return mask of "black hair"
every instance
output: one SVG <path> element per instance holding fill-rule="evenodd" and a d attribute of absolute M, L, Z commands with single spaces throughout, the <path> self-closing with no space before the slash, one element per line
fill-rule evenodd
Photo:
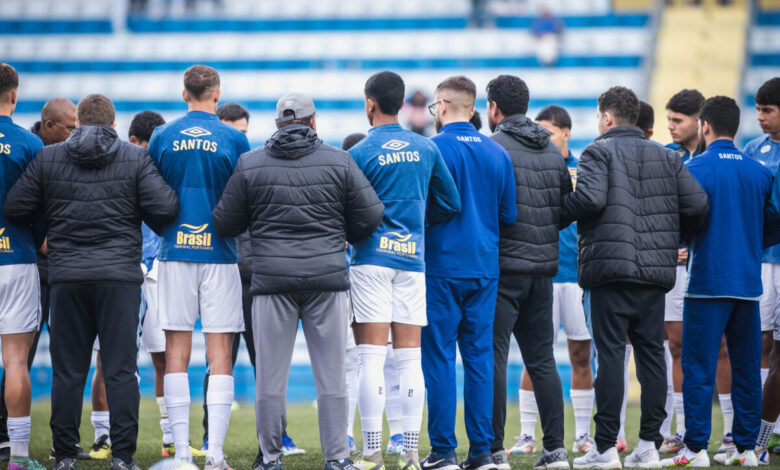
<path fill-rule="evenodd" d="M 640 100 L 639 105 L 640 105 L 638 118 L 636 126 L 642 130 L 652 129 L 654 125 L 654 110 L 652 106 L 648 103 Z"/>
<path fill-rule="evenodd" d="M 611 112 L 617 125 L 636 125 L 639 113 L 639 101 L 636 95 L 631 89 L 620 86 L 615 86 L 610 88 L 599 96 L 598 101 L 598 110 L 603 113 L 608 111 Z"/>
<path fill-rule="evenodd" d="M 219 106 L 216 112 L 217 115 L 221 121 L 225 121 L 234 122 L 244 118 L 249 122 L 249 113 L 247 109 L 238 103 L 230 102 Z"/>
<path fill-rule="evenodd" d="M 699 120 L 708 123 L 712 128 L 716 136 L 720 136 L 732 138 L 737 134 L 740 120 L 740 110 L 739 106 L 734 99 L 724 96 L 716 96 L 706 100 L 702 106 L 699 115 Z"/>
<path fill-rule="evenodd" d="M 572 126 L 571 117 L 565 109 L 556 105 L 550 105 L 541 110 L 536 117 L 534 121 L 549 121 L 556 127 L 563 129 L 567 129 L 571 130 Z"/>
<path fill-rule="evenodd" d="M 389 71 L 382 71 L 373 75 L 366 81 L 364 89 L 365 96 L 376 101 L 380 111 L 384 114 L 393 116 L 397 115 L 403 104 L 405 95 L 405 86 L 402 78 L 396 73 Z"/>
<path fill-rule="evenodd" d="M 501 75 L 491 80 L 486 87 L 488 103 L 493 102 L 497 104 L 499 110 L 506 116 L 518 114 L 524 114 L 528 111 L 529 97 L 529 91 L 525 82 L 518 77 L 511 75 Z"/>
<path fill-rule="evenodd" d="M 755 102 L 759 105 L 774 105 L 780 107 L 780 77 L 775 77 L 762 84 L 755 95 Z"/>
<path fill-rule="evenodd" d="M 666 105 L 666 109 L 675 112 L 690 116 L 694 116 L 698 114 L 705 100 L 704 96 L 697 89 L 683 89 L 670 98 Z"/>
<path fill-rule="evenodd" d="M 165 122 L 162 116 L 156 112 L 148 110 L 135 115 L 130 125 L 128 136 L 129 137 L 135 136 L 139 141 L 144 142 L 150 141 L 153 131 L 158 127 L 166 123 Z"/>
<path fill-rule="evenodd" d="M 480 130 L 482 126 L 482 120 L 480 115 L 478 111 L 475 110 L 469 122 L 474 126 L 476 130 Z"/>
<path fill-rule="evenodd" d="M 356 144 L 366 137 L 366 135 L 362 133 L 353 133 L 345 137 L 341 145 L 342 150 L 346 151 L 353 147 Z"/>
<path fill-rule="evenodd" d="M 7 94 L 18 88 L 19 80 L 18 74 L 14 67 L 6 63 L 0 62 L 0 99 L 5 100 Z"/>

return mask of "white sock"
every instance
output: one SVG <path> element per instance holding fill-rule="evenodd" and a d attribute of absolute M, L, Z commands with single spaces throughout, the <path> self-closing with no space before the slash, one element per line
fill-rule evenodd
<path fill-rule="evenodd" d="M 348 396 L 348 421 L 347 436 L 354 436 L 354 419 L 357 406 L 358 396 L 358 375 L 359 361 L 357 348 L 351 348 L 346 351 L 345 369 L 346 375 L 346 384 Z"/>
<path fill-rule="evenodd" d="M 168 418 L 168 414 L 166 406 L 164 397 L 156 397 L 157 402 L 161 417 L 160 422 L 160 426 L 163 436 L 163 444 L 173 444 L 173 436 L 172 436 L 170 423 Z"/>
<path fill-rule="evenodd" d="M 385 398 L 385 414 L 387 419 L 390 436 L 403 433 L 403 415 L 400 391 L 400 372 L 397 367 L 394 350 L 391 345 L 388 345 L 383 370 L 386 391 Z"/>
<path fill-rule="evenodd" d="M 232 375 L 215 375 L 211 374 L 209 378 L 208 388 L 206 400 L 209 417 L 208 426 L 209 446 L 207 456 L 213 463 L 218 463 L 224 460 L 223 448 L 224 442 L 230 419 L 231 408 L 234 396 L 234 379 Z"/>
<path fill-rule="evenodd" d="M 761 424 L 756 443 L 756 448 L 761 449 L 765 449 L 770 441 L 775 425 L 776 424 L 762 419 Z M 780 422 L 778 419 L 777 422 Z"/>
<path fill-rule="evenodd" d="M 685 433 L 685 418 L 683 396 L 682 392 L 674 392 L 673 395 L 674 404 L 674 408 L 676 416 L 676 433 L 684 437 Z"/>
<path fill-rule="evenodd" d="M 165 403 L 174 443 L 176 455 L 176 459 L 192 462 L 192 456 L 189 447 L 189 427 L 190 395 L 188 377 L 187 372 L 183 373 L 175 373 L 165 374 L 164 379 L 164 385 Z"/>
<path fill-rule="evenodd" d="M 639 454 L 652 449 L 656 449 L 655 443 L 651 441 L 644 440 L 640 438 L 637 443 L 635 450 L 636 453 Z"/>
<path fill-rule="evenodd" d="M 666 417 L 662 423 L 660 430 L 661 435 L 665 438 L 671 436 L 671 426 L 673 415 L 673 377 L 672 373 L 673 365 L 672 357 L 669 348 L 669 340 L 664 341 L 665 357 L 665 361 L 667 373 L 667 392 L 665 406 Z"/>
<path fill-rule="evenodd" d="M 721 408 L 723 419 L 724 424 L 723 429 L 723 435 L 732 433 L 733 422 L 734 416 L 734 412 L 732 403 L 731 394 L 729 393 L 727 394 L 718 394 L 719 401 Z"/>
<path fill-rule="evenodd" d="M 619 439 L 625 440 L 626 437 L 625 432 L 625 422 L 627 405 L 629 386 L 629 365 L 632 349 L 632 345 L 626 345 L 624 368 L 624 385 L 623 398 L 620 417 L 620 426 L 618 436 Z"/>
<path fill-rule="evenodd" d="M 535 432 L 537 420 L 538 409 L 534 393 L 533 391 L 527 391 L 520 388 L 519 398 L 521 429 L 521 434 L 530 436 L 530 437 L 535 439 Z"/>
<path fill-rule="evenodd" d="M 579 389 L 571 389 L 570 394 L 575 420 L 575 439 L 585 434 L 589 433 L 593 410 L 594 396 L 594 388 L 581 390 Z"/>
<path fill-rule="evenodd" d="M 17 457 L 28 457 L 29 455 L 28 450 L 31 431 L 31 416 L 26 416 L 24 417 L 7 417 L 7 429 L 10 442 L 10 455 Z"/>
<path fill-rule="evenodd" d="M 399 374 L 400 381 L 399 400 L 401 404 L 403 419 L 404 453 L 417 452 L 425 400 L 425 386 L 421 363 L 421 347 L 395 349 L 394 354 L 395 364 Z"/>
<path fill-rule="evenodd" d="M 761 368 L 760 370 L 761 380 L 761 385 L 763 391 L 763 388 L 768 376 L 769 370 L 768 368 Z"/>
<path fill-rule="evenodd" d="M 104 435 L 110 436 L 110 411 L 92 411 L 91 416 L 91 422 L 94 428 L 95 432 L 95 437 L 93 442 L 95 442 Z M 106 439 L 106 444 L 111 445 L 110 437 Z"/>
<path fill-rule="evenodd" d="M 360 358 L 358 402 L 360 410 L 363 435 L 364 455 L 371 455 L 381 450 L 382 442 L 382 418 L 386 392 L 385 387 L 383 369 L 388 347 L 383 346 L 363 344 L 358 346 L 358 353 Z"/>
<path fill-rule="evenodd" d="M 777 419 L 775 423 L 774 429 L 774 433 L 779 434 L 780 434 L 780 419 Z"/>

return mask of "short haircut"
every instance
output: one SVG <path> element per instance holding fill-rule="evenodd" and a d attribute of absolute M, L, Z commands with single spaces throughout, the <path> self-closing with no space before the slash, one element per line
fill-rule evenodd
<path fill-rule="evenodd" d="M 214 91 L 220 87 L 220 78 L 218 72 L 211 67 L 204 65 L 193 65 L 186 70 L 184 76 L 184 87 L 187 93 L 195 100 L 199 100 L 209 93 Z"/>
<path fill-rule="evenodd" d="M 475 110 L 469 122 L 474 126 L 476 130 L 480 130 L 482 126 L 482 120 L 480 115 L 478 111 Z"/>
<path fill-rule="evenodd" d="M 10 92 L 18 88 L 19 80 L 17 71 L 9 64 L 0 62 L 0 101 L 7 101 L 9 98 Z"/>
<path fill-rule="evenodd" d="M 571 118 L 567 111 L 562 107 L 555 105 L 550 105 L 541 110 L 535 118 L 536 121 L 548 121 L 558 128 L 571 130 L 572 127 Z"/>
<path fill-rule="evenodd" d="M 740 120 L 740 110 L 739 106 L 734 99 L 724 96 L 717 96 L 707 99 L 703 104 L 699 113 L 699 120 L 708 123 L 712 128 L 716 136 L 732 138 L 737 134 Z"/>
<path fill-rule="evenodd" d="M 474 98 L 476 97 L 476 86 L 472 80 L 465 76 L 453 76 L 446 79 L 437 86 L 435 91 L 438 92 L 442 90 L 448 90 L 465 93 Z"/>
<path fill-rule="evenodd" d="M 341 145 L 342 150 L 348 150 L 356 144 L 366 137 L 366 135 L 362 133 L 353 133 L 345 137 Z"/>
<path fill-rule="evenodd" d="M 393 116 L 397 115 L 403 104 L 405 95 L 405 86 L 402 78 L 396 73 L 389 71 L 382 71 L 373 75 L 366 81 L 364 89 L 365 96 L 376 101 L 379 109 L 383 114 Z"/>
<path fill-rule="evenodd" d="M 230 122 L 234 122 L 244 118 L 249 122 L 249 113 L 247 109 L 238 103 L 230 102 L 231 103 L 226 103 L 218 107 L 216 113 L 220 120 Z"/>
<path fill-rule="evenodd" d="M 670 98 L 666 105 L 666 109 L 675 112 L 690 116 L 694 116 L 698 114 L 705 100 L 704 96 L 697 89 L 683 89 Z"/>
<path fill-rule="evenodd" d="M 613 116 L 617 125 L 636 125 L 639 113 L 639 101 L 636 95 L 631 89 L 620 86 L 615 86 L 610 88 L 599 96 L 598 101 L 598 108 L 601 113 L 610 112 Z"/>
<path fill-rule="evenodd" d="M 115 109 L 113 104 L 109 98 L 101 94 L 90 94 L 85 97 L 77 104 L 76 115 L 79 125 L 88 125 L 92 124 L 111 125 L 115 120 Z"/>
<path fill-rule="evenodd" d="M 759 105 L 774 105 L 780 107 L 780 77 L 775 77 L 765 82 L 765 83 L 760 87 L 755 95 L 755 102 Z"/>
<path fill-rule="evenodd" d="M 518 77 L 511 75 L 501 75 L 491 80 L 486 87 L 488 103 L 495 102 L 502 113 L 506 116 L 526 113 L 528 109 L 529 99 L 529 91 L 525 82 Z"/>
<path fill-rule="evenodd" d="M 644 130 L 653 128 L 654 124 L 654 110 L 650 104 L 644 101 L 640 101 L 639 115 L 636 126 L 644 131 Z"/>
<path fill-rule="evenodd" d="M 130 125 L 128 137 L 132 137 L 134 136 L 141 142 L 149 142 L 153 132 L 156 128 L 166 123 L 165 122 L 162 116 L 156 112 L 148 110 L 137 114 L 133 119 Z"/>

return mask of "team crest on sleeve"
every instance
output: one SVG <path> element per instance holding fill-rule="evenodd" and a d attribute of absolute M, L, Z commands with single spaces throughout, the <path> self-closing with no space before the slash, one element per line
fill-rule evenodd
<path fill-rule="evenodd" d="M 394 139 L 385 143 L 380 147 L 388 150 L 397 151 L 402 149 L 410 145 L 409 143 L 401 140 Z"/>
<path fill-rule="evenodd" d="M 212 133 L 200 127 L 193 127 L 181 131 L 182 134 L 192 137 L 201 137 L 209 135 Z"/>
<path fill-rule="evenodd" d="M 678 149 L 677 152 L 678 156 L 682 158 L 683 157 L 685 156 L 686 152 L 686 150 L 684 149 Z"/>

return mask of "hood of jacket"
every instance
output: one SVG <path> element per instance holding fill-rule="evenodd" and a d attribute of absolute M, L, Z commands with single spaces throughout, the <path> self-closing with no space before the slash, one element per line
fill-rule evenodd
<path fill-rule="evenodd" d="M 315 131 L 306 125 L 298 124 L 293 124 L 283 127 L 273 134 L 265 144 L 265 149 L 271 157 L 282 159 L 297 159 L 310 154 L 317 150 L 322 143 Z"/>
<path fill-rule="evenodd" d="M 543 149 L 547 147 L 550 141 L 550 136 L 549 132 L 526 116 L 521 114 L 517 114 L 506 117 L 497 127 L 496 130 L 501 131 L 511 136 L 520 143 L 527 147 L 537 149 Z"/>
<path fill-rule="evenodd" d="M 113 128 L 105 125 L 86 125 L 74 129 L 65 143 L 69 160 L 79 166 L 86 168 L 101 168 L 110 162 L 115 156 L 118 150 L 120 143 L 117 133 Z"/>
<path fill-rule="evenodd" d="M 646 139 L 644 132 L 636 126 L 626 125 L 611 128 L 595 139 L 595 141 L 603 140 L 611 138 L 620 137 L 629 137 L 638 138 L 644 140 Z"/>

